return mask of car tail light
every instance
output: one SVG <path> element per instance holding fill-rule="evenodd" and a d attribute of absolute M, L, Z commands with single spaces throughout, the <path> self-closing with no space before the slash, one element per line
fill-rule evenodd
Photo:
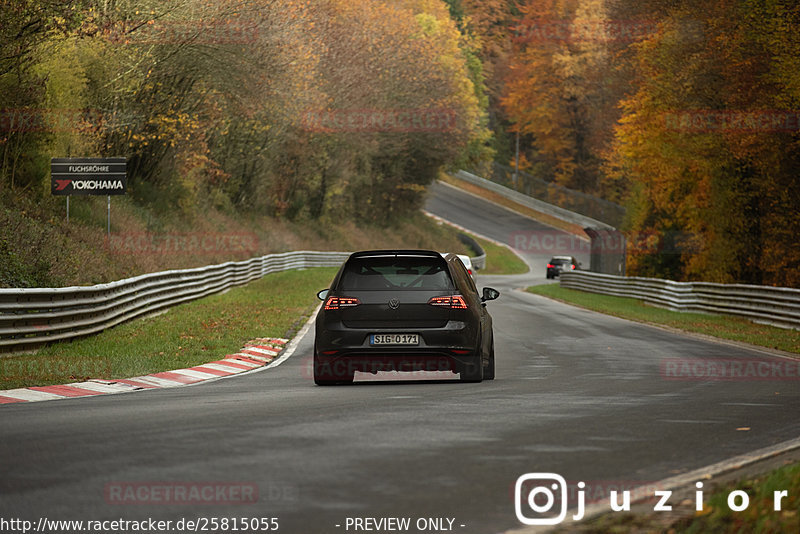
<path fill-rule="evenodd" d="M 324 308 L 326 310 L 337 310 L 341 308 L 352 307 L 358 306 L 360 302 L 358 298 L 350 297 L 340 297 L 330 296 L 325 303 Z"/>
<path fill-rule="evenodd" d="M 572 271 L 573 270 L 577 267 L 573 264 L 571 266 Z"/>
<path fill-rule="evenodd" d="M 468 274 L 472 275 L 473 274 L 472 269 L 468 269 Z"/>
<path fill-rule="evenodd" d="M 554 265 L 549 263 L 547 264 L 547 268 L 554 268 Z"/>
<path fill-rule="evenodd" d="M 435 306 L 442 307 L 447 307 L 453 309 L 467 309 L 467 305 L 462 295 L 455 295 L 453 296 L 445 296 L 433 297 L 429 299 L 428 304 Z"/>

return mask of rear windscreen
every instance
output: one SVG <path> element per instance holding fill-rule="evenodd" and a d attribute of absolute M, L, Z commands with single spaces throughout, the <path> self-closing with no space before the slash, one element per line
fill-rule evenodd
<path fill-rule="evenodd" d="M 443 259 L 428 257 L 378 257 L 374 258 L 358 258 L 347 263 L 339 285 L 342 290 L 395 290 L 399 289 L 442 290 L 451 290 L 453 286 L 446 263 Z"/>

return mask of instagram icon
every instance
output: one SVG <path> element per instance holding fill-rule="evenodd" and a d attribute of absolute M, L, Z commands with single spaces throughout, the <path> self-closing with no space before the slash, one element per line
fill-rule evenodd
<path fill-rule="evenodd" d="M 521 523 L 528 525 L 555 525 L 560 523 L 566 518 L 568 501 L 566 480 L 560 475 L 553 473 L 527 473 L 518 478 L 515 485 L 514 498 L 516 516 Z M 583 499 L 579 499 L 578 510 L 573 519 L 578 520 L 583 517 L 584 509 Z M 577 486 L 581 489 L 586 485 L 580 481 Z"/>

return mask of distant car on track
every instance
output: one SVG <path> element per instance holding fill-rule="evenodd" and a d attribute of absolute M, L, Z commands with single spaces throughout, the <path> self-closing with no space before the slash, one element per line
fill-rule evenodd
<path fill-rule="evenodd" d="M 313 371 L 315 383 L 321 385 L 353 382 L 355 371 L 373 373 L 380 371 L 450 371 L 459 373 L 460 381 L 473 382 L 494 378 L 494 349 L 492 320 L 485 303 L 498 297 L 500 292 L 486 286 L 480 295 L 474 282 L 457 255 L 449 254 L 445 257 L 436 252 L 423 250 L 379 250 L 353 253 L 341 267 L 330 288 L 320 291 L 317 296 L 324 302 L 316 318 Z"/>
<path fill-rule="evenodd" d="M 462 261 L 462 262 L 470 275 L 474 277 L 475 272 L 474 271 L 473 265 L 469 256 L 465 255 L 460 255 L 460 254 L 456 256 Z"/>
<path fill-rule="evenodd" d="M 456 254 L 456 255 L 462 262 L 470 275 L 474 278 L 475 272 L 471 259 L 468 255 Z M 442 257 L 446 257 L 449 253 L 441 253 Z"/>
<path fill-rule="evenodd" d="M 579 270 L 581 265 L 573 256 L 553 256 L 547 265 L 546 277 L 549 279 L 559 276 L 562 271 L 569 270 Z"/>

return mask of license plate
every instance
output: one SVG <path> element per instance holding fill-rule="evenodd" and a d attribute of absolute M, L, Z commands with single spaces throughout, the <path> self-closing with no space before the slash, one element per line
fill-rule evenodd
<path fill-rule="evenodd" d="M 419 338 L 418 334 L 374 334 L 370 336 L 370 345 L 419 345 Z"/>

